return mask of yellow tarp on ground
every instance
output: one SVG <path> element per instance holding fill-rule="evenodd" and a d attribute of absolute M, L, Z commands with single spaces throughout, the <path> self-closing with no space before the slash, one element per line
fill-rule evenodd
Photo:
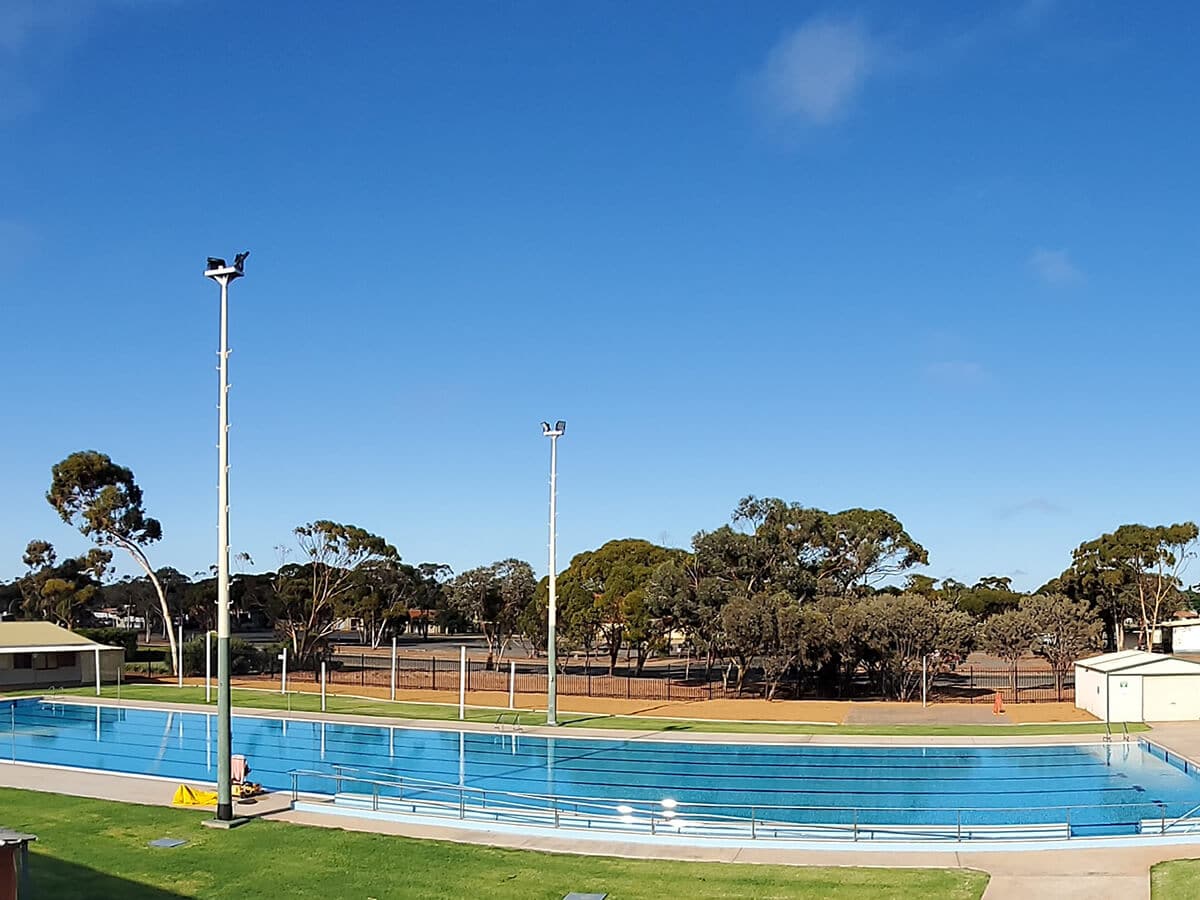
<path fill-rule="evenodd" d="M 173 796 L 173 804 L 189 806 L 208 806 L 217 804 L 217 793 L 210 791 L 198 790 L 186 785 L 180 785 Z"/>

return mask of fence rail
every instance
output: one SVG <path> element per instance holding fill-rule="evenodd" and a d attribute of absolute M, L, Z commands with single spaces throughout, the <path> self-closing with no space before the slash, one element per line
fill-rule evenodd
<path fill-rule="evenodd" d="M 762 682 L 751 675 L 740 694 L 731 683 L 727 685 L 715 669 L 706 680 L 702 666 L 674 662 L 647 668 L 643 674 L 611 674 L 597 666 L 595 673 L 573 664 L 557 676 L 557 690 L 560 696 L 568 696 L 667 702 L 762 696 Z M 1010 670 L 994 668 L 964 667 L 949 673 L 940 673 L 930 681 L 930 699 L 935 702 L 991 703 L 999 693 L 1005 703 L 1074 701 L 1073 673 L 1065 673 L 1059 682 L 1053 672 L 1044 668 Z M 544 661 L 506 660 L 491 669 L 484 660 L 468 659 L 465 688 L 471 692 L 542 694 L 547 692 L 547 676 Z M 395 685 L 397 691 L 436 691 L 457 692 L 459 688 L 459 661 L 451 658 L 400 654 L 396 658 Z M 391 654 L 353 653 L 342 651 L 335 656 L 328 670 L 328 684 L 388 689 L 392 686 Z M 793 699 L 816 698 L 817 694 L 799 690 L 793 681 L 785 681 L 776 697 Z M 314 683 L 319 679 L 315 671 L 289 671 L 289 682 Z M 264 677 L 278 678 L 278 669 L 273 667 Z"/>

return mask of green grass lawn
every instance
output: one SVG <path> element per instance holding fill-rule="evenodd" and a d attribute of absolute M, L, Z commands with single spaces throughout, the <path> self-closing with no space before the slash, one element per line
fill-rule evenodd
<path fill-rule="evenodd" d="M 1151 886 L 1153 900 L 1192 900 L 1200 896 L 1200 860 L 1193 859 L 1164 862 L 1153 866 L 1151 870 Z"/>
<path fill-rule="evenodd" d="M 33 896 L 66 900 L 167 900 L 171 898 L 318 898 L 322 900 L 508 898 L 515 900 L 558 900 L 571 891 L 608 893 L 610 900 L 686 896 L 690 899 L 834 898 L 840 900 L 937 897 L 941 900 L 974 900 L 982 895 L 988 876 L 973 871 L 865 868 L 813 868 L 635 860 L 516 851 L 260 821 L 226 832 L 203 828 L 204 813 L 0 789 L 0 819 L 4 825 L 39 836 L 32 853 Z M 161 837 L 180 838 L 188 843 L 176 849 L 149 849 L 148 841 Z"/>
<path fill-rule="evenodd" d="M 769 722 L 729 722 L 588 714 L 564 713 L 559 718 L 564 726 L 693 733 L 712 733 L 949 736 L 1029 736 L 1059 734 L 1101 734 L 1105 731 L 1104 723 L 1076 723 L 1009 725 L 839 725 Z M 416 703 L 365 699 L 328 694 L 326 711 L 335 713 L 447 721 L 458 720 L 458 707 L 452 704 Z M 275 710 L 320 711 L 320 695 L 309 693 L 290 693 L 286 696 L 267 690 L 233 689 L 232 697 L 235 707 Z M 122 699 L 204 704 L 204 691 L 202 687 L 153 684 L 122 685 L 120 694 Z M 510 723 L 516 715 L 523 725 L 540 725 L 545 723 L 544 713 L 527 711 L 512 714 L 494 708 L 467 707 L 466 719 L 473 722 L 494 723 L 501 714 Z M 58 692 L 85 697 L 94 696 L 94 688 L 77 688 Z M 102 696 L 116 699 L 116 686 L 104 686 Z M 1149 730 L 1144 725 L 1130 724 L 1130 732 Z"/>

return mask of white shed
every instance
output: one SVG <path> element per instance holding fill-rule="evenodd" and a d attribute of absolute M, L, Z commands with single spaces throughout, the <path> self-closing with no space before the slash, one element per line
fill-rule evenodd
<path fill-rule="evenodd" d="M 1166 655 L 1135 650 L 1127 650 L 1084 659 L 1075 663 L 1075 683 L 1076 705 L 1102 720 L 1110 722 L 1200 721 L 1200 664 Z"/>

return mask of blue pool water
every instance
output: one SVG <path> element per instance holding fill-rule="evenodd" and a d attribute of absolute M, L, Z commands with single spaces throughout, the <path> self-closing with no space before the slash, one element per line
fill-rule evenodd
<path fill-rule="evenodd" d="M 1065 806 L 1075 834 L 1133 833 L 1139 820 L 1182 815 L 1200 803 L 1200 781 L 1134 744 L 1018 747 L 852 747 L 764 744 L 716 744 L 536 737 L 506 733 L 466 733 L 244 717 L 233 718 L 233 750 L 250 758 L 254 779 L 273 789 L 291 789 L 293 769 L 332 772 L 335 765 L 490 790 L 656 803 L 667 796 L 681 803 L 713 804 L 708 813 L 744 816 L 753 805 L 760 817 L 787 822 L 953 824 L 1001 824 L 1063 822 Z M 215 780 L 216 722 L 211 714 L 105 707 L 27 700 L 0 705 L 0 758 L 203 781 Z M 299 790 L 331 794 L 331 781 L 301 778 Z"/>

